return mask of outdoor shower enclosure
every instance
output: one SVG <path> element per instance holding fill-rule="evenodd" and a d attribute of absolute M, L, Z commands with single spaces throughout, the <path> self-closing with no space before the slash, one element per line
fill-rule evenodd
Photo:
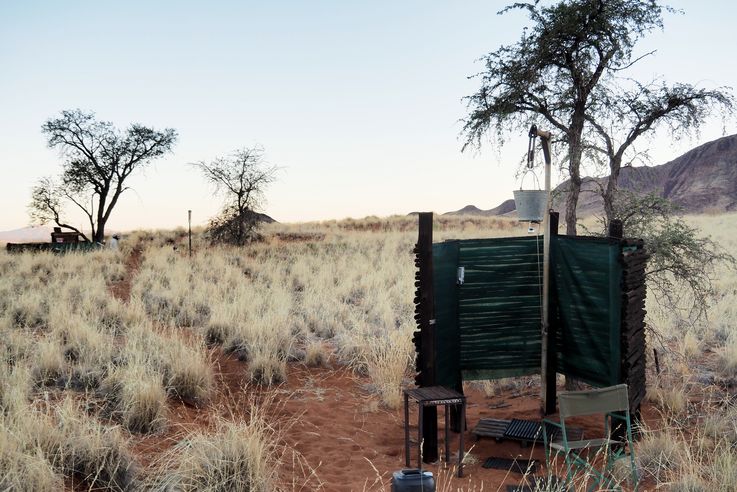
<path fill-rule="evenodd" d="M 542 351 L 547 348 L 548 380 L 545 414 L 555 412 L 555 374 L 561 373 L 600 388 L 625 382 L 630 388 L 631 412 L 637 416 L 645 391 L 645 344 L 644 321 L 646 251 L 642 240 L 630 240 L 619 237 L 573 237 L 557 235 L 557 213 L 551 217 L 551 280 L 549 306 L 549 347 L 543 347 L 541 332 L 543 238 L 536 236 L 459 240 L 432 244 L 432 214 L 421 214 L 420 233 L 416 251 L 417 277 L 416 318 L 419 329 L 414 338 L 417 351 L 417 385 L 422 386 L 442 385 L 462 392 L 463 380 L 493 379 L 541 373 Z M 437 435 L 429 427 L 424 436 Z M 424 452 L 432 454 L 433 442 Z M 423 422 L 435 422 L 431 414 Z M 611 234 L 617 236 L 616 223 Z"/>

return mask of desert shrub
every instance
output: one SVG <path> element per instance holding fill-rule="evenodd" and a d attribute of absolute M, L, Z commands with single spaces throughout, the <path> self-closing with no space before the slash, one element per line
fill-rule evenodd
<path fill-rule="evenodd" d="M 187 327 L 198 327 L 207 323 L 211 315 L 210 301 L 216 297 L 203 281 L 198 278 L 195 264 L 170 251 L 158 250 L 147 254 L 133 285 L 132 292 L 132 300 L 141 306 L 150 319 L 168 326 Z"/>
<path fill-rule="evenodd" d="M 701 342 L 697 336 L 691 331 L 687 331 L 683 337 L 681 341 L 681 351 L 685 357 L 690 358 L 699 357 L 702 353 L 702 349 Z"/>
<path fill-rule="evenodd" d="M 145 317 L 145 312 L 142 311 L 137 303 L 125 304 L 112 297 L 107 297 L 104 304 L 98 306 L 98 309 L 92 313 L 88 313 L 88 317 L 94 320 L 96 325 L 104 332 L 114 335 L 122 335 L 130 325 L 136 323 L 140 323 Z"/>
<path fill-rule="evenodd" d="M 732 270 L 737 266 L 737 259 L 719 244 L 688 223 L 680 216 L 678 206 L 654 193 L 644 194 L 620 190 L 613 202 L 613 217 L 622 220 L 625 236 L 645 239 L 650 257 L 646 274 L 649 290 L 661 304 L 672 310 L 687 308 L 687 315 L 692 320 L 704 317 L 715 298 L 714 278 L 718 267 L 726 266 Z"/>
<path fill-rule="evenodd" d="M 263 220 L 261 215 L 250 210 L 244 210 L 241 214 L 233 207 L 225 207 L 220 214 L 212 218 L 207 227 L 205 234 L 212 244 L 228 244 L 236 246 L 240 246 L 263 240 L 263 235 L 258 232 L 259 226 Z"/>
<path fill-rule="evenodd" d="M 733 447 L 737 446 L 737 405 L 733 404 L 728 404 L 721 408 L 712 408 L 705 412 L 700 423 L 699 427 L 704 436 L 716 443 L 723 443 L 729 447 Z"/>
<path fill-rule="evenodd" d="M 60 386 L 66 389 L 78 391 L 94 391 L 99 389 L 102 382 L 108 372 L 108 366 L 90 365 L 74 365 L 63 375 L 59 382 Z"/>
<path fill-rule="evenodd" d="M 721 436 L 709 435 L 708 426 L 693 425 L 686 431 L 667 421 L 662 422 L 667 426 L 664 430 L 656 431 L 646 429 L 643 437 L 636 445 L 636 456 L 641 477 L 654 479 L 657 486 L 667 486 L 667 490 L 695 491 L 706 490 L 737 490 L 737 463 L 733 444 Z"/>
<path fill-rule="evenodd" d="M 109 335 L 101 332 L 89 320 L 79 316 L 60 313 L 51 324 L 51 336 L 47 339 L 56 341 L 64 359 L 72 363 L 87 364 L 94 366 L 105 366 L 114 358 L 116 350 Z"/>

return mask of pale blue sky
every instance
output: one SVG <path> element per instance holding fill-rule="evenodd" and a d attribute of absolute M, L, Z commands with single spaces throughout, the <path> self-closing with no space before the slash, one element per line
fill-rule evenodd
<path fill-rule="evenodd" d="M 475 91 L 479 82 L 465 78 L 481 69 L 478 57 L 516 39 L 526 21 L 522 14 L 495 15 L 507 2 L 490 1 L 254 2 L 119 1 L 0 1 L 0 231 L 27 226 L 30 189 L 38 177 L 56 174 L 61 166 L 57 153 L 47 148 L 39 127 L 62 109 L 82 108 L 123 127 L 132 122 L 177 129 L 181 137 L 173 153 L 130 180 L 135 190 L 123 196 L 108 226 L 113 229 L 184 226 L 187 209 L 192 209 L 195 223 L 204 223 L 220 206 L 199 174 L 186 163 L 225 154 L 238 147 L 262 144 L 269 161 L 283 168 L 268 193 L 265 211 L 281 222 L 406 213 L 416 210 L 450 211 L 471 203 L 489 209 L 512 195 L 517 158 L 525 152 L 525 138 L 511 139 L 505 148 L 460 154 L 459 121 L 466 112 L 461 98 Z M 671 81 L 737 86 L 737 69 L 731 54 L 735 37 L 735 7 L 728 1 L 679 1 L 672 4 L 687 11 L 684 16 L 667 15 L 665 32 L 651 35 L 640 51 L 659 50 L 636 71 L 638 78 L 661 74 Z M 655 141 L 650 148 L 655 165 L 665 162 L 694 145 L 722 136 L 720 124 L 709 125 L 698 139 L 688 142 Z"/>

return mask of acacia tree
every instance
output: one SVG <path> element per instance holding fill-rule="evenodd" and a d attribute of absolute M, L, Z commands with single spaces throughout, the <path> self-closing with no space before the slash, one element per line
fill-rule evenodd
<path fill-rule="evenodd" d="M 275 178 L 277 167 L 267 164 L 264 160 L 264 150 L 260 147 L 238 149 L 229 156 L 216 158 L 210 163 L 202 161 L 193 164 L 202 171 L 205 177 L 225 199 L 224 207 L 219 216 L 212 220 L 208 228 L 208 233 L 213 241 L 241 245 L 254 239 L 257 226 L 262 218 L 258 211 L 263 202 L 265 189 Z"/>
<path fill-rule="evenodd" d="M 686 84 L 675 84 L 671 86 L 661 82 L 641 83 L 629 81 L 630 87 L 625 87 L 626 81 L 616 88 L 604 87 L 609 93 L 601 96 L 602 103 L 597 115 L 586 116 L 594 132 L 588 147 L 599 156 L 591 156 L 596 160 L 604 160 L 609 176 L 601 192 L 604 204 L 605 226 L 621 212 L 621 206 L 616 206 L 618 180 L 623 163 L 629 162 L 635 157 L 634 144 L 638 139 L 651 137 L 660 127 L 666 127 L 670 138 L 677 138 L 698 129 L 715 110 L 719 109 L 722 115 L 729 115 L 733 109 L 733 97 L 727 92 L 728 88 L 719 88 L 714 90 L 698 89 Z M 633 202 L 633 197 L 627 195 L 623 200 L 627 203 Z M 646 197 L 645 202 L 650 202 L 651 198 Z"/>
<path fill-rule="evenodd" d="M 576 209 L 582 181 L 581 164 L 587 150 L 606 149 L 606 143 L 597 145 L 588 135 L 588 131 L 599 133 L 624 121 L 629 124 L 621 145 L 615 145 L 612 138 L 611 153 L 616 172 L 611 181 L 615 188 L 623 155 L 636 139 L 654 129 L 658 123 L 667 121 L 684 130 L 703 120 L 712 104 L 724 102 L 726 96 L 721 91 L 701 91 L 684 83 L 652 90 L 653 85 L 638 85 L 640 91 L 617 91 L 623 72 L 653 52 L 635 57 L 633 49 L 646 34 L 663 27 L 663 12 L 673 10 L 655 0 L 564 0 L 549 6 L 540 6 L 539 2 L 511 4 L 499 14 L 518 9 L 526 10 L 533 24 L 515 44 L 504 46 L 484 56 L 485 70 L 480 75 L 482 83 L 478 92 L 466 98 L 470 112 L 464 122 L 465 145 L 480 144 L 484 135 L 494 129 L 500 144 L 505 133 L 522 130 L 542 118 L 555 133 L 558 146 L 562 146 L 569 179 L 565 213 L 567 234 L 576 234 Z M 621 101 L 615 96 L 625 96 Z"/>
<path fill-rule="evenodd" d="M 122 133 L 109 122 L 96 120 L 94 113 L 77 110 L 62 111 L 60 117 L 50 119 L 43 124 L 42 131 L 46 136 L 49 148 L 57 148 L 65 159 L 60 179 L 42 178 L 32 190 L 31 217 L 38 222 L 44 223 L 53 220 L 57 226 L 78 232 L 86 238 L 76 227 L 71 226 L 65 218 L 65 206 L 68 201 L 81 210 L 88 219 L 93 241 L 102 242 L 105 236 L 105 227 L 122 193 L 130 188 L 125 184 L 133 172 L 170 151 L 177 138 L 176 130 L 170 128 L 160 131 L 134 123 Z"/>

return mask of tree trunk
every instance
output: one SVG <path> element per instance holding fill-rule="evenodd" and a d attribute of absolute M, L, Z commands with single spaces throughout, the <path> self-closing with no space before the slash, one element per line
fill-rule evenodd
<path fill-rule="evenodd" d="M 614 207 L 613 203 L 618 187 L 618 180 L 621 169 L 621 156 L 610 157 L 610 175 L 607 181 L 607 185 L 605 189 L 603 197 L 605 217 L 606 217 L 606 226 L 607 228 L 614 218 Z"/>
<path fill-rule="evenodd" d="M 94 233 L 94 242 L 103 243 L 105 238 L 105 228 L 106 222 L 115 203 L 119 194 L 113 196 L 111 203 L 106 209 L 109 183 L 104 191 L 99 194 L 98 198 L 97 221 L 97 229 Z"/>
<path fill-rule="evenodd" d="M 566 203 L 566 234 L 573 236 L 577 235 L 577 205 L 581 188 L 582 180 L 580 174 L 580 166 L 582 158 L 583 150 L 581 143 L 583 128 L 583 118 L 578 119 L 574 117 L 575 122 L 571 127 L 571 135 L 569 145 L 569 169 L 570 183 Z M 571 391 L 581 389 L 581 383 L 578 379 L 566 376 L 565 381 L 565 386 L 566 390 Z"/>
<path fill-rule="evenodd" d="M 102 221 L 98 223 L 97 229 L 93 237 L 94 242 L 103 243 L 105 238 L 105 223 L 106 222 Z"/>
<path fill-rule="evenodd" d="M 573 236 L 577 235 L 577 207 L 582 181 L 580 174 L 580 167 L 582 155 L 582 147 L 580 143 L 580 133 L 572 138 L 569 148 L 570 157 L 569 164 L 570 185 L 567 191 L 566 208 L 565 216 L 566 220 L 566 234 Z"/>

